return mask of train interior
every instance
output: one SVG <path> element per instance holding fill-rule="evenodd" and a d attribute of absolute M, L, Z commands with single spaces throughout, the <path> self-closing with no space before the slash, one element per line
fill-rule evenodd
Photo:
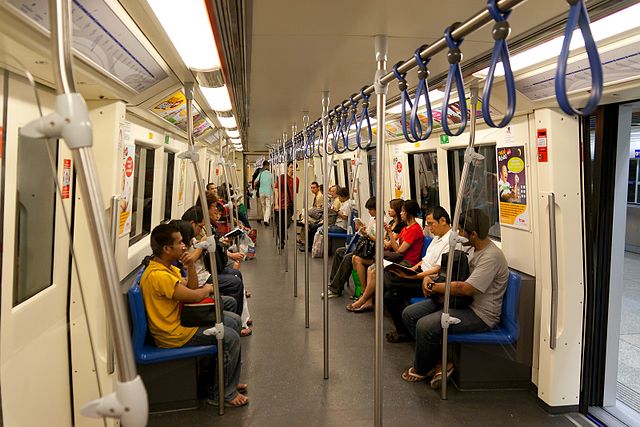
<path fill-rule="evenodd" d="M 0 179 L 0 425 L 251 425 L 262 426 L 479 425 L 640 426 L 640 18 L 639 0 L 488 0 L 339 2 L 223 0 L 52 0 L 46 1 L 0 0 Z M 383 310 L 384 294 L 376 292 L 371 310 L 346 311 L 363 291 L 355 269 L 340 296 L 329 298 L 330 269 L 340 247 L 352 248 L 356 216 L 366 225 L 374 220 L 365 205 L 372 197 L 390 222 L 389 201 L 400 198 L 417 202 L 425 236 L 439 238 L 424 221 L 440 205 L 458 226 L 469 210 L 482 210 L 488 219 L 486 238 L 504 254 L 510 273 L 497 327 L 510 329 L 508 336 L 442 338 L 454 369 L 438 388 L 405 379 L 417 356 L 417 342 L 393 342 L 394 322 Z M 211 355 L 144 360 L 131 332 L 139 322 L 132 293 L 151 254 L 151 232 L 205 201 L 205 186 L 211 182 L 226 197 L 229 231 L 246 215 L 248 225 L 231 250 L 244 254 L 240 269 L 251 320 L 250 335 L 240 337 L 243 383 L 248 383 L 248 406 L 222 407 L 201 383 L 224 363 Z M 284 181 L 289 161 L 299 188 L 283 197 L 287 212 L 273 210 L 267 222 L 253 181 L 264 162 Z M 329 187 L 346 188 L 352 206 L 340 235 L 308 234 L 311 207 L 328 216 Z M 59 113 L 63 97 L 77 92 L 86 103 L 85 131 L 54 133 L 75 121 Z M 121 391 L 140 374 L 147 395 Z M 311 182 L 322 184 L 326 205 L 316 208 Z M 56 49 L 56 37 L 71 45 L 68 57 Z M 282 238 L 276 226 L 289 216 L 292 223 Z M 162 352 L 143 331 L 144 348 Z"/>

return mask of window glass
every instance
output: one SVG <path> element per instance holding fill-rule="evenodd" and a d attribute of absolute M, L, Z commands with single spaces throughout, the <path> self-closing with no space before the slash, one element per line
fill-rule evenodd
<path fill-rule="evenodd" d="M 431 152 L 410 154 L 409 171 L 411 177 L 410 184 L 411 197 L 419 203 L 423 212 L 427 212 L 428 209 L 439 205 L 439 188 L 437 162 L 437 153 L 434 151 Z"/>
<path fill-rule="evenodd" d="M 368 168 L 370 197 L 376 197 L 376 152 L 374 147 L 367 149 L 367 166 Z"/>
<path fill-rule="evenodd" d="M 16 237 L 16 270 L 14 282 L 14 306 L 26 300 L 46 288 L 52 285 L 53 275 L 54 231 L 56 201 L 55 186 L 52 176 L 50 159 L 44 141 L 20 138 L 18 146 L 17 189 L 17 204 L 15 224 Z M 54 158 L 57 158 L 57 141 L 47 142 Z"/>
<path fill-rule="evenodd" d="M 130 238 L 129 244 L 133 244 L 151 232 L 151 221 L 153 186 L 153 175 L 155 151 L 151 149 L 136 145 L 135 150 L 135 158 L 132 215 Z"/>
<path fill-rule="evenodd" d="M 496 149 L 495 145 L 475 146 L 474 150 L 485 157 L 476 165 L 471 164 L 468 177 L 467 191 L 462 203 L 462 215 L 469 208 L 483 209 L 489 217 L 490 223 L 489 236 L 495 240 L 500 240 L 500 234 L 497 187 L 497 180 Z M 450 201 L 452 217 L 456 204 L 458 191 L 464 164 L 464 153 L 466 148 L 448 150 L 448 166 Z"/>
<path fill-rule="evenodd" d="M 164 206 L 164 220 L 172 220 L 172 202 L 173 188 L 174 170 L 175 154 L 170 152 L 165 152 L 165 160 L 164 165 L 165 179 Z"/>
<path fill-rule="evenodd" d="M 344 160 L 343 161 L 343 166 L 345 186 L 348 190 L 350 189 L 351 169 L 351 163 L 350 159 L 346 159 Z"/>

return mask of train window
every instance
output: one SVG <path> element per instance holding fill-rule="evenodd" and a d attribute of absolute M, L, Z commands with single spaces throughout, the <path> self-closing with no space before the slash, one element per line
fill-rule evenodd
<path fill-rule="evenodd" d="M 154 167 L 155 153 L 153 149 L 147 148 L 136 144 L 135 149 L 135 158 L 133 198 L 131 228 L 129 245 L 132 245 L 150 233 L 151 229 L 151 220 L 153 189 Z"/>
<path fill-rule="evenodd" d="M 168 221 L 172 219 L 172 204 L 173 186 L 174 172 L 175 154 L 170 152 L 165 152 L 165 159 L 164 166 L 165 180 L 164 203 L 163 202 L 164 210 L 164 220 Z"/>
<path fill-rule="evenodd" d="M 639 204 L 640 202 L 639 192 L 640 188 L 640 179 L 638 167 L 639 162 L 638 159 L 630 159 L 629 171 L 628 188 L 628 197 L 627 202 L 633 204 Z"/>
<path fill-rule="evenodd" d="M 484 160 L 477 166 L 472 166 L 469 172 L 469 181 L 468 193 L 463 202 L 462 213 L 469 208 L 477 208 L 484 209 L 489 217 L 490 223 L 489 236 L 495 240 L 500 240 L 500 232 L 498 208 L 497 179 L 496 145 L 475 146 L 475 151 L 484 156 Z M 465 148 L 448 150 L 448 160 L 449 186 L 451 211 L 453 211 L 456 204 L 458 190 L 464 162 L 464 156 Z"/>
<path fill-rule="evenodd" d="M 376 151 L 375 146 L 371 148 L 367 149 L 367 164 L 369 179 L 369 190 L 370 197 L 376 197 Z"/>
<path fill-rule="evenodd" d="M 18 146 L 17 181 L 17 203 L 15 227 L 16 237 L 16 271 L 14 279 L 13 306 L 18 305 L 53 284 L 53 272 L 54 236 L 56 196 L 55 186 L 51 172 L 51 162 L 44 141 L 20 138 Z M 56 140 L 47 142 L 57 165 L 57 150 L 58 144 Z M 34 173 L 34 171 L 42 171 L 45 173 Z"/>
<path fill-rule="evenodd" d="M 428 209 L 440 205 L 437 160 L 437 152 L 430 152 L 411 154 L 409 160 L 409 174 L 412 178 L 410 181 L 410 188 L 411 198 L 419 203 L 423 212 L 427 212 Z"/>
<path fill-rule="evenodd" d="M 350 187 L 351 171 L 351 163 L 350 159 L 347 159 L 343 160 L 343 165 L 344 177 L 345 187 L 346 187 L 348 191 Z"/>

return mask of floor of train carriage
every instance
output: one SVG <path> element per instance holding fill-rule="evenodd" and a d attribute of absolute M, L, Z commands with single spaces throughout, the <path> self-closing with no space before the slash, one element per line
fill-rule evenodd
<path fill-rule="evenodd" d="M 624 286 L 622 302 L 618 360 L 617 393 L 618 399 L 640 413 L 640 254 L 626 251 L 624 265 Z"/>
<path fill-rule="evenodd" d="M 304 255 L 298 252 L 299 291 L 297 299 L 292 296 L 293 247 L 289 252 L 289 273 L 284 273 L 284 260 L 275 250 L 272 229 L 258 225 L 257 258 L 242 265 L 246 285 L 253 295 L 249 300 L 251 315 L 254 320 L 253 335 L 241 339 L 243 364 L 241 381 L 249 384 L 250 405 L 242 408 L 226 408 L 224 417 L 217 416 L 217 408 L 204 404 L 197 410 L 150 415 L 149 426 L 174 426 L 179 424 L 193 426 L 341 426 L 370 426 L 374 424 L 373 400 L 374 368 L 374 313 L 349 313 L 345 309 L 349 296 L 329 300 L 330 326 L 330 379 L 323 380 L 323 347 L 321 287 L 322 259 L 310 259 L 310 329 L 304 329 Z M 413 343 L 391 344 L 384 342 L 384 424 L 411 426 L 438 425 L 524 425 L 529 426 L 574 425 L 566 416 L 550 416 L 538 406 L 535 395 L 529 391 L 501 391 L 459 392 L 450 383 L 448 400 L 444 401 L 424 383 L 409 384 L 401 379 L 401 372 L 412 364 Z M 385 330 L 392 330 L 391 319 L 385 318 Z"/>

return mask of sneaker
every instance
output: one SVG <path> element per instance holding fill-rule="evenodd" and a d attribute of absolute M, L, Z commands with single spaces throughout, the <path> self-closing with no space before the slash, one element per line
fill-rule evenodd
<path fill-rule="evenodd" d="M 336 298 L 341 296 L 341 294 L 335 292 L 330 289 L 328 291 L 328 297 L 329 299 Z M 324 292 L 322 292 L 321 295 L 321 299 L 325 298 L 324 297 Z"/>

